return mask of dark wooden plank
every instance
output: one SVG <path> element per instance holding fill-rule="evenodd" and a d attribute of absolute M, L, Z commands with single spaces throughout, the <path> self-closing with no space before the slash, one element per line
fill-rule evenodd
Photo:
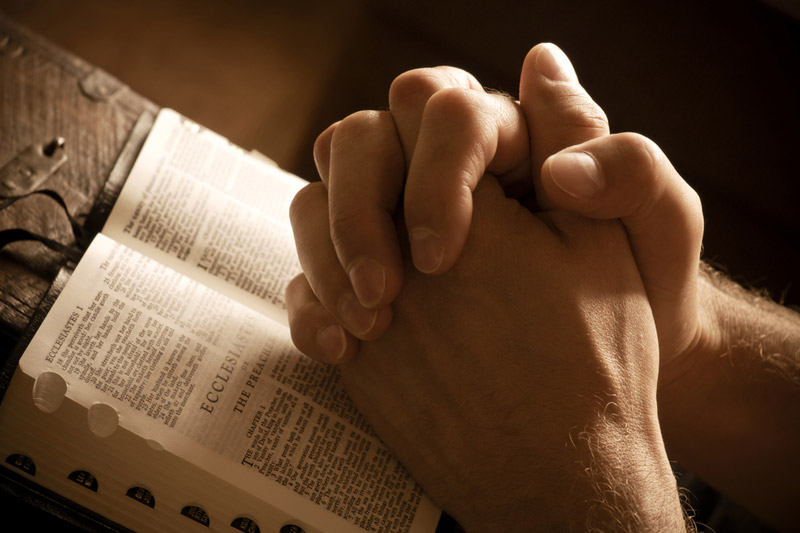
<path fill-rule="evenodd" d="M 94 205 L 116 160 L 138 117 L 145 111 L 155 113 L 156 106 L 104 72 L 19 27 L 0 13 L 0 165 L 5 165 L 26 147 L 47 142 L 55 137 L 64 137 L 67 162 L 40 187 L 58 191 L 65 200 L 72 215 L 83 221 Z M 29 321 L 38 303 L 61 267 L 65 264 L 65 258 L 37 243 L 22 242 L 9 245 L 0 252 L 0 332 L 11 337 L 18 335 Z M 33 197 L 17 203 L 0 213 L 0 229 L 21 227 L 68 244 L 72 242 L 71 229 L 63 212 L 52 199 Z"/>

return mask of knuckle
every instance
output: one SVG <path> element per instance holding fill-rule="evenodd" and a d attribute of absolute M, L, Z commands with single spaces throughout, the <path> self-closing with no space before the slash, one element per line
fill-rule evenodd
<path fill-rule="evenodd" d="M 436 92 L 429 100 L 426 106 L 425 111 L 426 115 L 435 116 L 442 116 L 454 119 L 458 122 L 463 122 L 472 120 L 477 112 L 474 91 L 462 88 L 447 88 Z"/>
<path fill-rule="evenodd" d="M 294 334 L 307 336 L 306 332 L 308 331 L 315 321 L 314 319 L 321 304 L 314 302 L 305 301 L 298 304 L 288 318 L 289 326 L 293 333 Z"/>
<path fill-rule="evenodd" d="M 497 118 L 486 112 L 482 95 L 470 89 L 458 88 L 450 88 L 437 92 L 426 104 L 424 128 L 434 135 L 453 139 L 458 138 L 466 141 L 469 149 L 464 151 L 465 171 L 482 174 L 496 149 L 497 143 Z"/>
<path fill-rule="evenodd" d="M 291 202 L 289 211 L 290 221 L 293 227 L 296 227 L 297 223 L 304 218 L 312 207 L 317 204 L 320 194 L 326 194 L 325 185 L 321 182 L 314 182 L 307 185 L 298 191 Z"/>
<path fill-rule="evenodd" d="M 328 152 L 330 148 L 330 144 L 333 133 L 337 129 L 339 122 L 333 124 L 319 134 L 315 140 L 313 148 L 315 157 L 321 154 Z"/>
<path fill-rule="evenodd" d="M 684 204 L 687 221 L 687 223 L 693 234 L 697 236 L 698 246 L 702 240 L 702 236 L 704 232 L 705 224 L 701 199 L 696 191 L 687 184 L 685 188 L 684 197 Z"/>
<path fill-rule="evenodd" d="M 552 90 L 544 91 L 530 104 L 538 112 L 557 117 L 559 126 L 564 131 L 573 131 L 577 143 L 587 139 L 607 134 L 609 130 L 609 122 L 605 112 L 588 94 L 581 86 L 571 84 Z M 528 126 L 534 129 L 541 126 L 534 121 Z"/>
<path fill-rule="evenodd" d="M 703 211 L 701 198 L 697 192 L 690 186 L 686 184 L 684 195 L 686 204 L 692 212 L 697 213 L 697 220 L 695 221 L 701 228 L 704 227 L 702 210 Z"/>
<path fill-rule="evenodd" d="M 379 126 L 385 113 L 377 110 L 362 110 L 351 114 L 339 122 L 332 135 L 331 146 L 335 151 L 336 146 L 346 143 L 356 142 L 374 134 L 375 129 Z"/>
<path fill-rule="evenodd" d="M 389 95 L 390 107 L 394 109 L 400 107 L 417 105 L 428 100 L 431 96 L 441 90 L 449 88 L 465 88 L 476 89 L 481 87 L 474 77 L 464 70 L 453 67 L 438 67 L 414 69 L 401 74 L 395 78 L 390 86 Z"/>
<path fill-rule="evenodd" d="M 287 302 L 295 302 L 299 297 L 305 285 L 308 283 L 305 277 L 305 274 L 301 273 L 292 278 L 287 284 L 285 291 Z"/>
<path fill-rule="evenodd" d="M 296 311 L 289 319 L 289 327 L 291 338 L 293 343 L 300 351 L 309 356 L 313 356 L 315 345 L 314 340 L 311 333 L 312 329 L 309 325 L 310 320 L 310 304 L 307 304 Z"/>
<path fill-rule="evenodd" d="M 490 144 L 491 132 L 495 123 L 495 117 L 488 116 L 484 108 L 479 94 L 472 90 L 461 88 L 450 88 L 439 91 L 431 97 L 425 108 L 426 127 L 435 128 L 442 130 L 435 133 L 447 133 L 466 134 L 467 138 L 472 139 L 475 146 L 484 147 Z M 493 129 L 496 133 L 496 124 Z"/>
<path fill-rule="evenodd" d="M 661 172 L 661 162 L 664 156 L 659 147 L 652 141 L 643 135 L 636 133 L 627 132 L 615 135 L 616 152 L 619 156 L 619 160 L 625 163 L 625 174 L 630 180 L 629 192 L 635 200 L 633 203 L 635 216 L 643 218 L 653 211 L 661 201 L 667 188 Z"/>
<path fill-rule="evenodd" d="M 395 77 L 390 86 L 390 94 L 395 93 L 399 95 L 405 94 L 408 92 L 412 92 L 417 88 L 423 86 L 427 86 L 432 68 L 416 68 L 402 73 Z"/>
<path fill-rule="evenodd" d="M 624 132 L 616 135 L 619 143 L 626 151 L 630 152 L 643 162 L 650 166 L 665 156 L 658 145 L 653 141 L 647 137 L 641 134 L 633 132 Z"/>
<path fill-rule="evenodd" d="M 579 106 L 584 128 L 597 131 L 603 133 L 607 132 L 609 127 L 609 121 L 605 112 L 600 106 L 593 101 L 591 101 Z"/>
<path fill-rule="evenodd" d="M 604 134 L 608 131 L 609 125 L 607 116 L 603 109 L 596 103 L 583 93 L 579 98 L 571 98 L 569 104 L 565 105 L 563 120 L 566 125 L 585 131 L 593 132 L 600 135 Z"/>
<path fill-rule="evenodd" d="M 358 235 L 359 230 L 365 227 L 364 218 L 358 213 L 349 215 L 348 214 L 332 216 L 330 222 L 330 233 L 332 242 L 337 249 L 345 247 L 354 240 L 354 235 Z"/>
<path fill-rule="evenodd" d="M 674 169 L 668 158 L 656 143 L 644 135 L 627 132 L 616 135 L 620 154 L 631 162 L 630 175 L 635 176 L 638 182 L 637 189 L 641 191 L 643 208 L 648 209 L 665 197 L 669 197 L 671 203 L 677 210 L 684 224 L 698 234 L 702 233 L 704 221 L 700 196 Z"/>
<path fill-rule="evenodd" d="M 390 107 L 403 106 L 413 104 L 421 99 L 427 99 L 429 95 L 436 91 L 438 87 L 434 84 L 432 74 L 432 69 L 425 68 L 423 69 L 416 69 L 402 73 L 394 79 L 390 86 L 389 93 L 389 97 Z"/>
<path fill-rule="evenodd" d="M 656 184 L 660 168 L 665 161 L 666 157 L 656 143 L 651 140 L 647 137 L 638 133 L 625 132 L 616 135 L 616 141 L 618 145 L 618 150 L 631 164 L 633 173 L 640 181 L 651 184 Z"/>

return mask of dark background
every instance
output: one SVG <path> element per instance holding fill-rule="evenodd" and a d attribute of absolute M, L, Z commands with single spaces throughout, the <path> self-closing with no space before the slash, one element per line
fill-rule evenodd
<path fill-rule="evenodd" d="M 704 257 L 723 267 L 744 285 L 767 289 L 774 298 L 796 305 L 800 300 L 791 283 L 800 271 L 800 221 L 797 149 L 800 144 L 800 9 L 790 0 L 551 1 L 425 1 L 383 2 L 364 0 L 225 1 L 153 0 L 125 3 L 100 1 L 0 0 L 0 11 L 104 69 L 159 105 L 172 107 L 248 148 L 255 148 L 302 177 L 316 178 L 310 151 L 314 136 L 330 123 L 360 109 L 386 107 L 388 86 L 397 74 L 414 67 L 450 64 L 472 71 L 484 85 L 516 94 L 520 66 L 527 50 L 539 41 L 552 41 L 562 47 L 572 59 L 583 84 L 606 111 L 613 131 L 636 131 L 655 139 L 703 200 L 707 224 Z"/>
<path fill-rule="evenodd" d="M 706 218 L 705 258 L 725 268 L 739 283 L 766 290 L 776 299 L 800 306 L 800 290 L 792 285 L 800 270 L 800 225 L 798 156 L 800 141 L 800 10 L 792 0 L 697 0 L 513 1 L 424 1 L 382 2 L 367 0 L 224 1 L 146 0 L 135 2 L 24 0 L 0 0 L 0 11 L 93 64 L 103 68 L 157 104 L 173 108 L 247 148 L 257 149 L 285 168 L 308 179 L 315 179 L 311 148 L 315 136 L 329 124 L 358 109 L 387 107 L 387 88 L 397 74 L 414 67 L 450 64 L 471 71 L 484 85 L 516 94 L 520 65 L 529 48 L 540 41 L 556 42 L 572 59 L 582 83 L 607 113 L 613 132 L 634 131 L 648 135 L 662 147 L 684 178 L 701 194 Z"/>

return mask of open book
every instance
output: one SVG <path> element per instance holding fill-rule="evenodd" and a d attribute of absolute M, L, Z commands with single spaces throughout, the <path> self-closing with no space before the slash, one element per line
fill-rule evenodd
<path fill-rule="evenodd" d="M 293 347 L 286 322 L 284 288 L 300 269 L 288 220 L 289 203 L 304 182 L 168 109 L 158 116 L 104 228 L 93 241 L 25 351 L 0 406 L 0 458 L 32 481 L 135 531 L 357 532 L 362 531 L 433 532 L 441 515 L 361 417 L 340 384 L 337 369 L 308 360 Z"/>

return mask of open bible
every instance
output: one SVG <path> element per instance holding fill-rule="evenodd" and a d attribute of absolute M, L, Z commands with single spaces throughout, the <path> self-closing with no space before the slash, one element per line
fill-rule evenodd
<path fill-rule="evenodd" d="M 433 532 L 441 514 L 365 422 L 341 386 L 337 369 L 310 361 L 293 347 L 286 321 L 284 294 L 286 284 L 300 269 L 288 220 L 289 203 L 305 182 L 169 110 L 161 110 L 104 227 L 93 240 L 22 355 L 0 406 L 0 457 L 6 467 L 126 528 L 138 531 L 356 532 L 360 531 Z"/>

